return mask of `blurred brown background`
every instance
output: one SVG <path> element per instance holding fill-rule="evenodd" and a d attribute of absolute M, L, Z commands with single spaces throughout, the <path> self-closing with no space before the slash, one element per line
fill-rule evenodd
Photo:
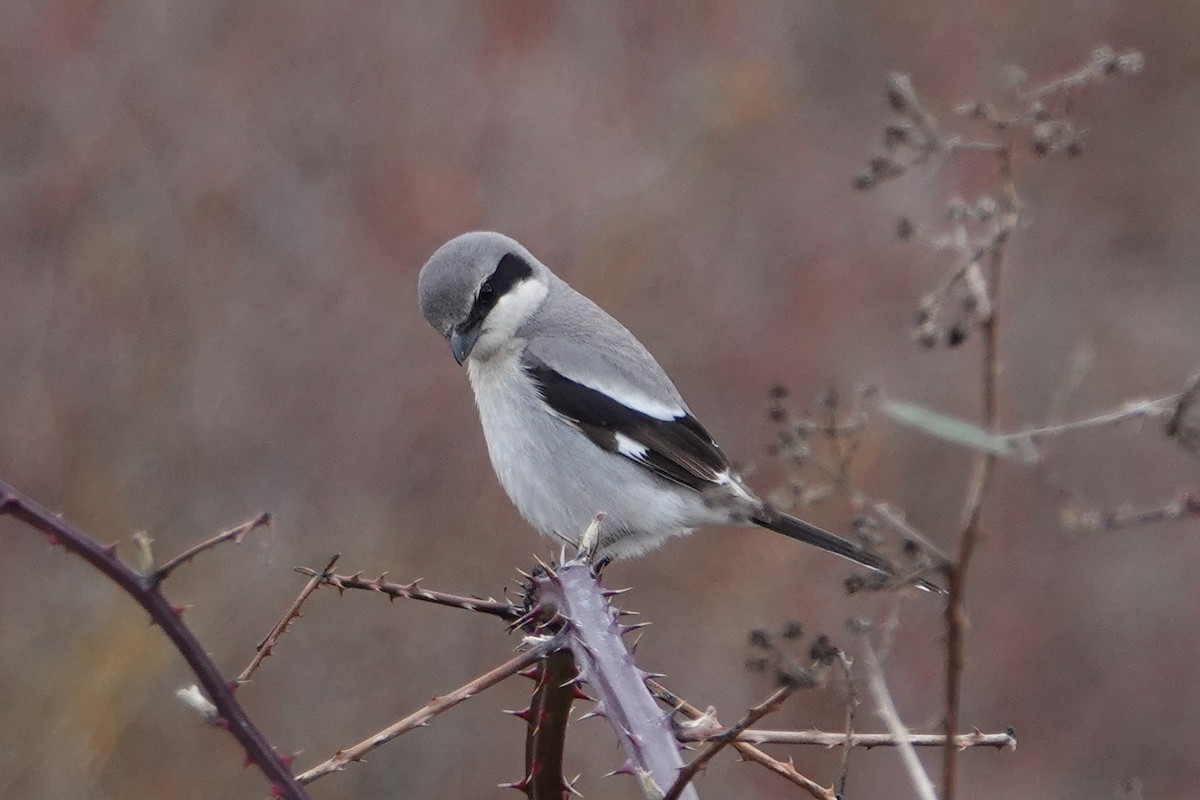
<path fill-rule="evenodd" d="M 860 195 L 849 187 L 888 118 L 881 88 L 889 70 L 909 70 L 929 107 L 943 118 L 965 97 L 1004 94 L 1003 66 L 1019 63 L 1036 79 L 1074 67 L 1099 43 L 1144 50 L 1145 74 L 1081 94 L 1077 117 L 1092 131 L 1082 160 L 1019 161 L 1018 178 L 1030 225 L 1017 236 L 1005 292 L 1003 417 L 1008 428 L 1044 422 L 1080 363 L 1068 418 L 1176 390 L 1200 363 L 1200 225 L 1200 5 L 1190 1 L 654 3 L 8 2 L 0 42 L 0 475 L 107 541 L 149 530 L 161 558 L 263 509 L 276 514 L 275 530 L 200 558 L 167 586 L 218 662 L 233 676 L 303 581 L 291 569 L 343 552 L 342 565 L 461 592 L 499 594 L 545 545 L 521 523 L 492 477 L 464 373 L 416 311 L 415 274 L 434 247 L 467 228 L 504 230 L 630 326 L 660 358 L 700 417 L 764 491 L 781 478 L 767 456 L 766 389 L 782 380 L 802 403 L 870 381 L 891 394 L 970 418 L 977 412 L 977 344 L 925 352 L 909 340 L 917 300 L 945 274 L 945 259 L 893 240 L 899 213 L 936 221 L 950 196 L 987 187 L 988 162 L 968 158 Z M 1196 465 L 1153 426 L 1072 436 L 1051 445 L 1046 470 L 1001 467 L 971 585 L 964 724 L 1019 731 L 1017 753 L 967 752 L 961 760 L 965 797 L 1106 797 L 1134 777 L 1150 799 L 1192 796 L 1200 778 L 1196 521 L 1086 538 L 1063 534 L 1055 484 L 1079 489 L 1096 508 L 1163 503 L 1197 482 Z M 171 696 L 190 676 L 140 610 L 95 573 L 10 520 L 0 522 L 0 796 L 18 798 L 262 797 L 264 786 L 228 737 L 204 727 Z M 358 594 L 320 593 L 241 699 L 276 743 L 311 764 L 508 657 L 515 640 L 488 618 Z M 795 617 L 849 646 L 845 618 L 886 616 L 895 598 L 842 596 L 843 565 L 765 533 L 708 531 L 610 573 L 609 582 L 637 587 L 625 602 L 654 621 L 638 657 L 684 695 L 732 720 L 771 688 L 743 668 L 746 630 Z M 316 798 L 508 796 L 494 785 L 520 776 L 521 726 L 498 711 L 522 704 L 524 682 L 496 688 L 311 790 Z M 951 548 L 971 455 L 877 419 L 855 464 L 857 481 Z M 941 719 L 940 603 L 925 596 L 906 602 L 887 674 L 906 721 L 928 731 Z M 603 721 L 578 724 L 568 757 L 587 797 L 635 797 L 628 778 L 600 779 L 620 758 Z M 728 755 L 712 765 L 699 786 L 707 797 L 799 797 L 797 789 Z M 879 749 L 854 756 L 850 797 L 908 796 L 896 753 Z M 836 687 L 798 696 L 770 726 L 838 728 L 842 694 Z M 836 773 L 837 753 L 794 751 L 800 769 L 828 784 Z M 849 509 L 835 500 L 808 511 L 819 522 L 846 531 Z M 879 729 L 867 705 L 860 724 Z"/>

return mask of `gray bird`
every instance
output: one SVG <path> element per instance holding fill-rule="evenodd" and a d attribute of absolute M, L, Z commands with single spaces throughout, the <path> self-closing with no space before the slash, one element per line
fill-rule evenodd
<path fill-rule="evenodd" d="M 578 538 L 601 511 L 598 554 L 606 560 L 636 556 L 703 525 L 760 526 L 808 543 L 884 574 L 893 574 L 888 561 L 836 535 L 770 507 L 749 490 L 716 443 L 695 418 L 658 362 L 623 325 L 551 272 L 515 240 L 494 232 L 471 232 L 452 239 L 435 252 L 421 270 L 418 283 L 419 304 L 426 320 L 448 340 L 456 362 L 466 363 L 493 468 L 519 513 L 542 534 Z"/>

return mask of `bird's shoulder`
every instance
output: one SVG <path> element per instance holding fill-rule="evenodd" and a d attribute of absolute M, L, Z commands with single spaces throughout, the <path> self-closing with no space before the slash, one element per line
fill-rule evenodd
<path fill-rule="evenodd" d="M 560 282 L 551 290 L 555 303 L 546 303 L 521 332 L 525 342 L 521 359 L 526 370 L 547 368 L 566 379 L 604 394 L 633 409 L 660 419 L 668 419 L 689 414 L 688 408 L 677 389 L 657 360 L 629 330 L 587 298 Z"/>

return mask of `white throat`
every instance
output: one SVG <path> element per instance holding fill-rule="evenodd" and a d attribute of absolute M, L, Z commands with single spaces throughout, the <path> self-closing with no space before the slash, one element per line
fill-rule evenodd
<path fill-rule="evenodd" d="M 472 351 L 470 359 L 485 361 L 514 341 L 516 331 L 538 308 L 548 294 L 549 288 L 547 284 L 534 278 L 529 278 L 515 285 L 497 301 L 483 322 L 483 332 Z"/>

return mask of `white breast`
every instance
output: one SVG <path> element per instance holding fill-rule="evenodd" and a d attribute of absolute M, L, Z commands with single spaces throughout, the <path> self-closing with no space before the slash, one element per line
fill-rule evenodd
<path fill-rule="evenodd" d="M 502 485 L 522 516 L 542 534 L 551 535 L 556 531 L 569 538 L 577 539 L 599 511 L 605 514 L 601 535 L 603 553 L 616 556 L 631 555 L 657 546 L 668 537 L 689 532 L 694 525 L 710 522 L 713 515 L 696 492 L 665 483 L 629 459 L 602 450 L 572 425 L 555 416 L 542 401 L 530 378 L 521 369 L 516 347 L 497 349 L 487 360 L 468 359 L 468 372 L 478 407 L 492 465 Z"/>

